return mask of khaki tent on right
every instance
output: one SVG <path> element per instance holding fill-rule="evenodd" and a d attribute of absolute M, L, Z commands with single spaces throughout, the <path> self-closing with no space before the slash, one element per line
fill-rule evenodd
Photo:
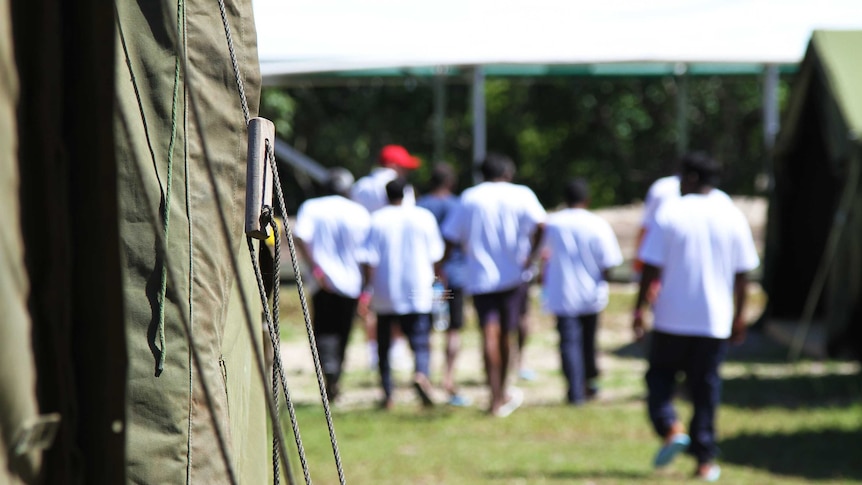
<path fill-rule="evenodd" d="M 796 358 L 804 352 L 821 357 L 852 354 L 859 357 L 862 338 L 862 193 L 859 188 L 862 175 L 862 67 L 858 55 L 862 48 L 862 31 L 815 31 L 792 87 L 788 110 L 774 155 L 774 189 L 771 195 L 767 228 L 764 285 L 769 297 L 766 314 L 766 330 L 786 339 L 790 345 L 790 356 Z"/>

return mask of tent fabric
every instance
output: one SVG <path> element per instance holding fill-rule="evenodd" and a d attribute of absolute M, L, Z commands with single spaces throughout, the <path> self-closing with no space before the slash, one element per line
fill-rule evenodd
<path fill-rule="evenodd" d="M 566 0 L 447 0 L 408 2 L 346 0 L 259 0 L 254 3 L 258 25 L 261 67 L 265 84 L 270 85 L 292 75 L 313 73 L 437 66 L 504 65 L 605 65 L 641 63 L 794 64 L 799 63 L 813 29 L 850 29 L 862 27 L 862 4 L 854 0 L 765 0 L 734 2 L 719 0 L 685 0 L 574 2 Z"/>
<path fill-rule="evenodd" d="M 846 351 L 849 343 L 858 341 L 847 337 L 858 331 L 862 308 L 862 199 L 858 175 L 862 161 L 862 142 L 859 137 L 861 125 L 862 93 L 858 88 L 862 73 L 857 54 L 862 47 L 862 31 L 818 31 L 813 34 L 807 52 L 791 90 L 788 114 L 778 140 L 774 157 L 775 184 L 770 203 L 766 247 L 764 286 L 769 296 L 767 318 L 777 320 L 797 320 L 804 317 L 804 307 L 819 271 L 828 271 L 826 283 L 818 298 L 813 318 L 826 331 L 826 350 L 833 354 Z"/>
<path fill-rule="evenodd" d="M 0 0 L 0 93 L 0 207 L 0 227 L 10 229 L 0 231 L 0 302 L 0 315 L 3 319 L 0 329 L 0 341 L 4 345 L 0 356 L 0 483 L 13 485 L 27 483 L 35 483 L 42 453 L 32 451 L 20 456 L 11 452 L 15 439 L 22 430 L 22 424 L 38 415 L 36 393 L 36 374 L 31 337 L 31 321 L 27 305 L 29 286 L 24 260 L 24 246 L 20 230 L 10 230 L 21 227 L 20 218 L 16 107 L 18 98 L 18 78 L 13 52 L 13 43 L 8 0 Z"/>
<path fill-rule="evenodd" d="M 859 53 L 858 49 L 862 42 L 862 31 L 822 31 L 813 33 L 812 44 L 816 49 L 816 53 L 833 97 L 837 100 L 841 116 L 845 123 L 850 139 L 862 137 L 862 89 L 858 89 L 862 76 L 862 63 L 847 61 L 858 57 Z"/>
<path fill-rule="evenodd" d="M 261 346 L 261 333 L 249 336 L 237 289 L 244 288 L 256 330 L 260 328 L 261 307 L 243 231 L 246 142 L 245 124 L 218 3 L 193 0 L 175 2 L 117 1 L 118 24 L 115 127 L 121 243 L 129 364 L 127 386 L 127 474 L 130 483 L 226 483 L 230 482 L 213 421 L 217 422 L 227 440 L 230 462 L 240 483 L 265 483 L 267 472 L 265 396 L 254 363 L 253 346 Z M 258 109 L 260 88 L 254 19 L 250 0 L 224 2 L 252 117 Z M 163 265 L 169 265 L 164 311 L 165 363 L 163 372 L 156 371 L 162 349 L 158 336 L 158 293 Z M 161 217 L 165 203 L 170 205 L 166 258 L 159 257 L 157 234 L 165 231 Z M 202 375 L 193 364 L 183 319 L 190 321 L 193 342 L 201 356 Z M 187 53 L 189 73 L 180 68 L 179 85 L 174 85 L 180 48 Z M 215 401 L 208 403 L 201 386 L 205 379 Z M 196 119 L 190 105 L 193 96 L 203 119 Z M 213 167 L 216 187 L 212 187 L 206 165 Z M 231 238 L 224 240 L 221 219 L 225 220 Z M 240 279 L 236 278 L 232 262 L 239 261 Z M 177 4 L 184 8 L 178 29 Z M 178 109 L 172 108 L 176 88 Z M 173 130 L 176 137 L 170 154 Z"/>

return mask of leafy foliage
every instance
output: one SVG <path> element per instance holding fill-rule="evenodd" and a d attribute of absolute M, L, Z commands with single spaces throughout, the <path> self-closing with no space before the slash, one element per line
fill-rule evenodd
<path fill-rule="evenodd" d="M 679 81 L 671 77 L 622 78 L 547 77 L 543 78 L 493 78 L 486 80 L 487 149 L 511 155 L 518 167 L 517 181 L 533 188 L 546 207 L 560 204 L 563 183 L 570 177 L 583 176 L 590 181 L 594 206 L 629 203 L 642 198 L 650 182 L 673 171 L 681 135 L 677 120 Z M 260 114 L 274 120 L 281 138 L 326 166 L 345 166 L 358 177 L 368 172 L 381 145 L 398 142 L 427 162 L 412 177 L 421 190 L 427 180 L 434 151 L 434 102 L 431 78 L 407 78 L 395 80 L 374 79 L 342 86 L 308 86 L 265 89 Z M 757 175 L 766 169 L 762 124 L 760 77 L 692 77 L 687 80 L 689 102 L 685 109 L 690 149 L 707 150 L 726 164 L 722 188 L 733 194 L 755 194 Z M 446 85 L 443 158 L 459 168 L 462 189 L 472 184 L 472 123 L 470 88 L 462 79 L 450 79 Z M 291 206 L 314 194 L 304 193 L 284 175 Z M 787 82 L 782 80 L 779 96 L 786 98 Z"/>

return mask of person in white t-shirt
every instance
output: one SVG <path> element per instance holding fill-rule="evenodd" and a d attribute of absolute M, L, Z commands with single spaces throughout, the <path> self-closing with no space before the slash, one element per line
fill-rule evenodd
<path fill-rule="evenodd" d="M 378 166 L 373 168 L 369 174 L 356 181 L 350 191 L 350 198 L 361 204 L 371 213 L 388 205 L 389 201 L 386 197 L 386 184 L 398 178 L 406 180 L 408 175 L 422 165 L 422 160 L 411 154 L 402 145 L 384 145 L 377 157 Z M 373 368 L 377 366 L 377 323 L 373 311 L 362 316 L 365 323 L 365 337 L 368 344 L 369 365 Z M 395 327 L 395 338 L 391 351 L 391 363 L 400 367 L 404 366 L 407 355 L 407 346 L 401 330 Z M 404 186 L 404 196 L 403 205 L 416 205 L 416 196 L 412 185 L 408 184 Z"/>
<path fill-rule="evenodd" d="M 442 231 L 448 245 L 460 245 L 464 252 L 467 278 L 464 291 L 472 295 L 483 337 L 483 357 L 491 395 L 489 412 L 494 416 L 506 417 L 522 403 L 523 395 L 519 388 L 507 389 L 507 376 L 510 352 L 510 335 L 517 332 L 520 314 L 523 274 L 535 257 L 546 214 L 533 191 L 527 187 L 506 182 L 507 168 L 512 161 L 507 157 L 492 153 L 487 156 L 481 168 L 485 181 L 464 191 L 461 196 L 461 204 L 444 221 Z M 530 245 L 526 255 L 523 249 L 523 236 L 528 238 Z"/>
<path fill-rule="evenodd" d="M 654 460 L 655 467 L 665 466 L 681 451 L 686 450 L 697 459 L 696 476 L 710 480 L 718 479 L 721 470 L 715 462 L 718 451 L 715 440 L 714 416 L 720 400 L 721 381 L 719 368 L 727 352 L 728 342 L 739 343 L 745 339 L 746 325 L 743 316 L 746 301 L 747 273 L 756 268 L 759 262 L 751 231 L 743 214 L 725 198 L 712 194 L 719 170 L 719 164 L 705 153 L 697 152 L 683 156 L 680 177 L 681 197 L 667 201 L 659 209 L 648 231 L 639 254 L 644 266 L 633 318 L 633 329 L 638 340 L 644 337 L 645 328 L 642 310 L 647 304 L 647 292 L 653 281 L 661 280 L 661 287 L 653 304 L 653 328 L 649 354 L 649 369 L 646 375 L 649 414 L 655 431 L 664 441 Z M 688 435 L 678 419 L 672 402 L 677 375 L 680 371 L 685 374 L 694 409 Z"/>
<path fill-rule="evenodd" d="M 362 177 L 354 183 L 350 191 L 351 199 L 362 205 L 371 213 L 388 205 L 385 186 L 391 181 L 397 178 L 406 180 L 409 173 L 421 166 L 421 160 L 417 157 L 410 154 L 402 145 L 386 145 L 380 151 L 378 159 L 379 166 L 372 169 L 369 175 Z M 402 205 L 415 205 L 415 194 L 411 185 L 405 185 L 405 193 Z"/>
<path fill-rule="evenodd" d="M 595 381 L 599 373 L 596 361 L 596 334 L 599 314 L 608 304 L 608 270 L 622 263 L 622 256 L 617 239 L 611 227 L 604 219 L 588 211 L 589 193 L 587 182 L 579 178 L 566 183 L 564 194 L 568 208 L 550 215 L 547 222 L 542 242 L 542 255 L 546 259 L 542 279 L 546 294 L 546 308 L 556 316 L 563 373 L 568 383 L 567 402 L 576 405 L 595 395 L 597 388 Z"/>
<path fill-rule="evenodd" d="M 405 184 L 403 180 L 397 179 L 385 185 L 390 204 L 372 214 L 371 227 L 365 242 L 362 259 L 371 291 L 370 307 L 377 315 L 378 364 L 384 396 L 382 406 L 385 410 L 391 408 L 393 387 L 389 358 L 392 327 L 398 324 L 406 337 L 415 356 L 414 386 L 424 406 L 433 406 L 429 377 L 430 355 L 431 312 L 433 299 L 434 265 L 443 257 L 445 247 L 434 215 L 422 207 L 402 205 Z"/>
<path fill-rule="evenodd" d="M 385 188 L 388 183 L 396 179 L 406 180 L 410 173 L 421 166 L 421 159 L 411 154 L 401 145 L 390 144 L 382 147 L 378 155 L 378 166 L 372 169 L 369 175 L 362 177 L 354 183 L 350 191 L 350 198 L 363 206 L 372 213 L 388 205 L 388 201 Z M 370 312 L 363 315 L 368 349 L 369 363 L 372 368 L 377 367 L 377 358 L 378 348 L 376 338 L 376 322 L 374 313 Z M 399 367 L 404 366 L 407 352 L 404 335 L 396 326 L 394 330 L 395 338 L 391 351 L 393 364 Z M 406 206 L 415 205 L 415 193 L 412 185 L 406 184 L 402 204 Z"/>
<path fill-rule="evenodd" d="M 640 230 L 637 239 L 638 252 L 642 245 L 644 238 L 649 227 L 654 221 L 658 210 L 666 201 L 681 197 L 680 186 L 680 177 L 679 172 L 675 174 L 659 178 L 651 184 L 644 201 L 644 208 Z M 711 196 L 726 200 L 732 202 L 729 196 L 723 191 L 714 187 L 710 192 Z M 643 263 L 640 259 L 636 259 L 635 264 L 635 272 L 640 273 L 642 269 Z"/>
<path fill-rule="evenodd" d="M 363 285 L 359 259 L 359 254 L 370 227 L 370 217 L 366 209 L 346 197 L 354 177 L 345 168 L 330 169 L 329 195 L 306 200 L 298 210 L 294 233 L 302 255 L 312 268 L 312 274 L 320 288 L 312 297 L 315 337 L 325 378 L 328 397 L 332 401 L 338 396 L 339 382 L 342 371 L 345 352 L 357 304 Z"/>

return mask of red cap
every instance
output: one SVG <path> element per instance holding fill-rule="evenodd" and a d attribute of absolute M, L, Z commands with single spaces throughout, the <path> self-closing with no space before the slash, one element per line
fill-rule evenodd
<path fill-rule="evenodd" d="M 379 163 L 382 165 L 393 165 L 412 170 L 418 168 L 421 164 L 421 160 L 417 157 L 410 155 L 404 147 L 399 145 L 386 145 L 381 149 L 379 157 Z"/>

